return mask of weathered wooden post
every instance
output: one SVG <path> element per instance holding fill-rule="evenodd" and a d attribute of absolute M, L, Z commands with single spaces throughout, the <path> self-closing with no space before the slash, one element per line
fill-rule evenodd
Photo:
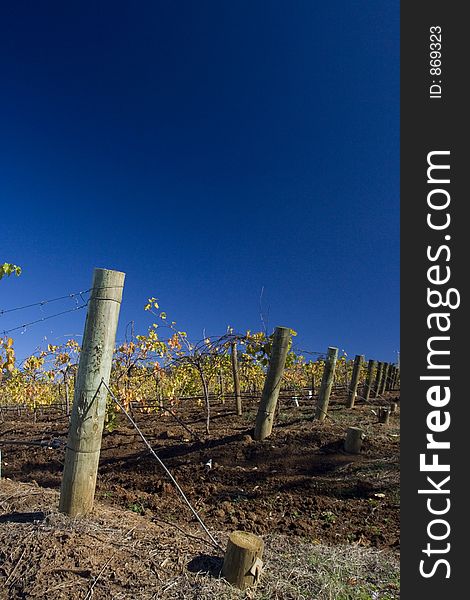
<path fill-rule="evenodd" d="M 396 387 L 397 368 L 395 367 L 397 366 L 393 365 L 392 377 L 390 389 L 392 391 L 394 391 Z"/>
<path fill-rule="evenodd" d="M 385 373 L 384 377 L 383 388 L 383 392 L 389 391 L 390 387 L 390 382 L 392 370 L 392 365 L 388 363 L 386 363 Z"/>
<path fill-rule="evenodd" d="M 88 513 L 92 509 L 93 503 L 106 407 L 107 390 L 101 383 L 102 379 L 108 384 L 110 375 L 125 274 L 121 272 L 95 268 L 80 357 L 65 458 L 59 506 L 60 511 L 72 516 Z"/>
<path fill-rule="evenodd" d="M 348 399 L 348 408 L 353 408 L 354 406 L 357 393 L 357 389 L 359 381 L 360 372 L 364 357 L 363 355 L 356 355 L 354 361 L 352 376 L 349 388 Z"/>
<path fill-rule="evenodd" d="M 254 432 L 254 439 L 259 441 L 264 439 L 270 435 L 272 430 L 275 412 L 280 390 L 282 377 L 284 372 L 285 364 L 291 337 L 291 329 L 284 327 L 276 327 L 274 334 L 271 355 L 268 369 L 258 410 Z"/>
<path fill-rule="evenodd" d="M 379 361 L 377 364 L 377 368 L 376 373 L 374 384 L 374 397 L 378 397 L 380 394 L 380 389 L 382 378 L 383 367 L 383 363 Z"/>
<path fill-rule="evenodd" d="M 362 442 L 364 438 L 364 434 L 363 430 L 357 427 L 348 427 L 344 444 L 344 449 L 347 453 L 356 454 L 360 453 Z"/>
<path fill-rule="evenodd" d="M 311 392 L 313 398 L 315 396 L 316 382 L 315 374 L 313 373 L 312 372 L 311 383 Z"/>
<path fill-rule="evenodd" d="M 395 388 L 399 390 L 400 390 L 400 383 L 401 379 L 400 368 L 398 365 L 397 370 L 395 385 Z"/>
<path fill-rule="evenodd" d="M 389 363 L 387 363 L 387 366 L 386 379 L 384 391 L 390 391 L 391 387 L 391 381 L 393 366 Z"/>
<path fill-rule="evenodd" d="M 390 389 L 391 391 L 395 391 L 396 387 L 397 372 L 397 368 L 394 364 L 392 367 L 392 376 L 390 385 Z"/>
<path fill-rule="evenodd" d="M 374 373 L 377 365 L 377 361 L 370 359 L 368 362 L 368 368 L 363 394 L 364 401 L 368 401 L 371 393 L 373 379 Z"/>
<path fill-rule="evenodd" d="M 237 344 L 235 341 L 231 343 L 231 356 L 233 376 L 234 385 L 235 405 L 238 417 L 242 415 L 242 408 L 240 388 L 239 374 L 238 361 L 237 348 Z"/>
<path fill-rule="evenodd" d="M 242 590 L 257 584 L 261 575 L 262 565 L 262 556 L 264 548 L 264 543 L 262 539 L 251 533 L 240 531 L 234 531 L 230 536 L 228 542 L 221 573 L 226 580 L 233 585 Z"/>
<path fill-rule="evenodd" d="M 386 386 L 385 389 L 386 391 L 390 391 L 391 390 L 391 386 L 393 371 L 393 365 L 389 363 L 388 366 L 386 382 Z"/>
<path fill-rule="evenodd" d="M 390 374 L 390 364 L 385 362 L 384 367 L 383 377 L 382 384 L 382 394 L 386 392 L 387 391 Z"/>
<path fill-rule="evenodd" d="M 385 393 L 387 387 L 389 368 L 389 363 L 383 363 L 382 379 L 379 393 L 382 395 Z"/>
<path fill-rule="evenodd" d="M 325 361 L 324 369 L 321 382 L 318 400 L 315 417 L 318 421 L 323 421 L 327 415 L 328 407 L 331 391 L 333 385 L 338 352 L 338 348 L 334 347 L 329 347 L 327 357 Z"/>

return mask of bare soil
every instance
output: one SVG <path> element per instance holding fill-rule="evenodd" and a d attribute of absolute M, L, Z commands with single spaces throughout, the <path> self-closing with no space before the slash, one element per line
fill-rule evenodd
<path fill-rule="evenodd" d="M 374 404 L 360 404 L 352 410 L 345 409 L 344 399 L 338 396 L 331 402 L 329 418 L 321 424 L 313 419 L 313 409 L 306 400 L 298 407 L 283 401 L 272 435 L 261 443 L 251 438 L 256 406 L 248 406 L 243 417 L 238 417 L 227 403 L 214 406 L 209 437 L 205 435 L 203 409 L 190 402 L 172 408 L 187 426 L 192 435 L 169 414 L 135 414 L 135 418 L 149 442 L 177 480 L 205 523 L 224 547 L 229 533 L 236 529 L 250 531 L 285 548 L 301 547 L 347 548 L 383 554 L 396 563 L 399 549 L 399 407 L 388 425 L 378 424 Z M 3 413 L 0 431 L 3 481 L 0 488 L 0 582 L 8 592 L 5 598 L 67 598 L 84 600 L 99 573 L 103 569 L 91 592 L 94 598 L 208 598 L 213 597 L 336 598 L 311 591 L 312 595 L 284 591 L 279 595 L 251 596 L 217 588 L 217 597 L 199 588 L 199 595 L 191 595 L 200 575 L 187 577 L 190 572 L 214 574 L 220 566 L 214 548 L 207 544 L 193 516 L 129 422 L 120 414 L 118 429 L 104 434 L 96 494 L 96 508 L 92 517 L 73 522 L 56 512 L 68 424 L 67 418 L 44 412 L 34 424 L 30 416 Z M 351 456 L 342 450 L 345 432 L 348 426 L 361 426 L 366 434 L 361 454 Z M 49 530 L 50 547 L 40 543 L 39 529 L 43 535 Z M 145 571 L 145 584 L 160 594 L 153 595 L 142 587 L 142 575 Z M 113 569 L 104 565 L 114 551 Z M 380 598 L 398 598 L 396 590 Z M 178 583 L 164 590 L 177 577 L 184 578 Z M 36 565 L 29 572 L 22 564 Z M 194 559 L 193 572 L 187 565 Z"/>

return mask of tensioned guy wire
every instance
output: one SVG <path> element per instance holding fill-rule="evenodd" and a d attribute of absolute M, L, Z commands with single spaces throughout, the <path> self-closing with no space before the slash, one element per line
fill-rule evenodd
<path fill-rule="evenodd" d="M 177 490 L 193 514 L 204 531 L 209 536 L 215 547 L 224 553 L 224 550 L 210 532 L 198 514 L 189 501 L 184 492 L 176 480 L 149 443 L 140 429 L 124 407 L 119 401 L 104 380 L 102 378 L 100 385 L 104 385 L 114 401 L 120 408 L 134 427 L 145 444 L 175 486 Z"/>

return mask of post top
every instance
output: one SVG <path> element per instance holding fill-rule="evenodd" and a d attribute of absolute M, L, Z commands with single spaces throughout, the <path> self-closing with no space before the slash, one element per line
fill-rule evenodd
<path fill-rule="evenodd" d="M 125 276 L 125 273 L 120 271 L 96 267 L 94 269 L 94 273 L 100 272 L 109 274 L 111 275 L 112 274 L 118 276 Z"/>
<path fill-rule="evenodd" d="M 99 295 L 101 300 L 113 300 L 120 303 L 122 298 L 125 276 L 124 272 L 109 270 L 110 269 L 95 268 L 93 273 L 91 297 L 92 302 L 96 296 Z"/>
<path fill-rule="evenodd" d="M 258 536 L 252 533 L 238 530 L 231 532 L 229 537 L 232 543 L 239 547 L 245 548 L 245 549 L 253 551 L 257 551 L 264 546 L 263 540 Z"/>

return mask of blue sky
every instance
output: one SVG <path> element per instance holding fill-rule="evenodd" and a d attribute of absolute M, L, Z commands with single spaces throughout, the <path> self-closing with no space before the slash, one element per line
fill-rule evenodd
<path fill-rule="evenodd" d="M 0 27 L 0 65 L 2 84 L 0 99 L 0 194 L 2 213 L 0 260 L 22 265 L 23 275 L 0 282 L 0 310 L 89 289 L 94 266 L 123 270 L 127 275 L 118 337 L 123 337 L 126 324 L 133 319 L 140 333 L 151 323 L 143 308 L 148 296 L 157 296 L 169 317 L 195 338 L 223 333 L 229 323 L 238 331 L 261 329 L 259 302 L 261 290 L 269 329 L 282 324 L 298 330 L 297 346 L 319 352 L 329 345 L 382 360 L 394 360 L 399 349 L 399 3 L 382 0 L 374 2 L 255 1 L 203 2 L 21 2 L 3 6 Z M 12 333 L 19 358 L 45 343 L 59 343 L 82 333 L 85 315 L 83 309 Z M 74 299 L 0 316 L 0 332 L 74 307 Z"/>

